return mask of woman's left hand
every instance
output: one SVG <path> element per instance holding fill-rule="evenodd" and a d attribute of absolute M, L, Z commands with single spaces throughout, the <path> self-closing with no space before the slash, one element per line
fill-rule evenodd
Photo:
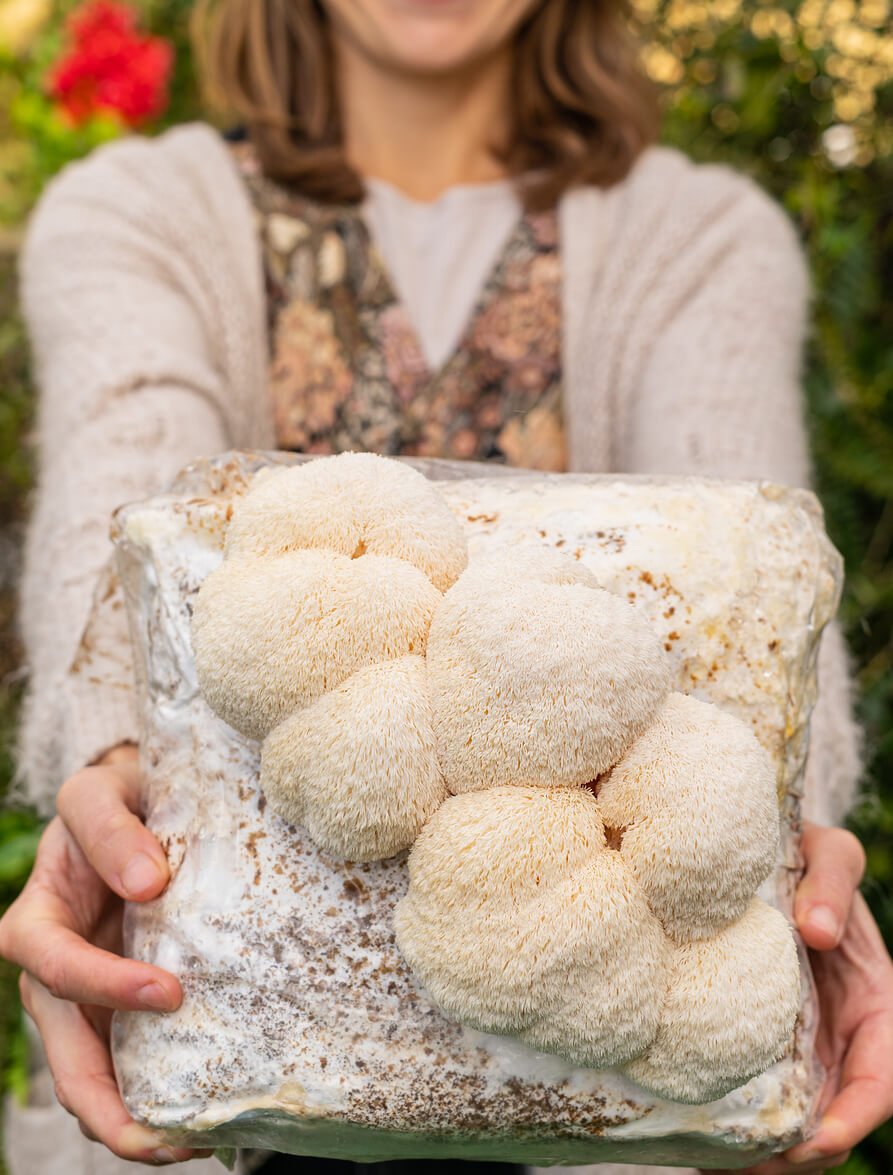
<path fill-rule="evenodd" d="M 865 867 L 865 853 L 857 838 L 845 830 L 805 824 L 803 846 L 806 869 L 795 899 L 794 916 L 809 951 L 820 1002 L 820 1021 L 816 1048 L 828 1073 L 819 1104 L 823 1115 L 813 1138 L 739 1175 L 801 1175 L 828 1170 L 845 1162 L 851 1148 L 893 1115 L 893 964 L 874 919 L 858 889 Z"/>

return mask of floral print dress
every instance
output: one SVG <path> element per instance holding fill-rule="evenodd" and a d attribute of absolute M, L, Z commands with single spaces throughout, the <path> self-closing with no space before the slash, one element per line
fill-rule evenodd
<path fill-rule="evenodd" d="M 279 448 L 324 455 L 352 450 L 385 454 L 499 461 L 510 465 L 555 471 L 567 468 L 561 410 L 561 275 L 556 212 L 522 214 L 481 292 L 457 347 L 438 370 L 430 370 L 406 309 L 399 299 L 359 207 L 316 203 L 263 176 L 250 142 L 228 144 L 251 195 L 262 248 L 266 287 L 270 349 L 269 387 Z"/>

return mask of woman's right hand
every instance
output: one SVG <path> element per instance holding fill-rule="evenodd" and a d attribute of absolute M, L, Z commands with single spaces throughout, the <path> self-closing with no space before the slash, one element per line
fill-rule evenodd
<path fill-rule="evenodd" d="M 42 835 L 32 873 L 22 892 L 0 921 L 0 954 L 23 969 L 20 986 L 23 1004 L 40 1032 L 60 1103 L 80 1121 L 82 1131 L 123 1158 L 156 1164 L 176 1162 L 213 1153 L 173 1147 L 129 1117 L 115 1081 L 108 1041 L 112 1009 L 170 1011 L 179 1007 L 183 994 L 177 978 L 157 967 L 121 957 L 123 899 L 143 902 L 159 895 L 170 877 L 164 850 L 139 819 L 138 751 L 134 746 L 115 747 L 99 764 L 76 772 L 60 789 L 56 815 Z"/>

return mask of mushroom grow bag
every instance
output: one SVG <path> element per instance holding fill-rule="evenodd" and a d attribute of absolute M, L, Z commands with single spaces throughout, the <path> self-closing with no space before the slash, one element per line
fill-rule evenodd
<path fill-rule="evenodd" d="M 125 952 L 177 973 L 186 994 L 176 1014 L 117 1014 L 112 1028 L 115 1065 L 124 1100 L 134 1118 L 192 1146 L 250 1147 L 366 1161 L 410 1157 L 494 1160 L 543 1165 L 618 1161 L 705 1167 L 745 1167 L 800 1139 L 810 1127 L 823 1074 L 813 1051 L 818 1006 L 801 943 L 801 1011 L 788 1053 L 772 1067 L 716 1102 L 690 1106 L 659 1099 L 616 1071 L 583 1069 L 507 1037 L 477 1032 L 445 1018 L 414 978 L 394 942 L 393 911 L 407 887 L 406 853 L 363 865 L 328 856 L 271 810 L 259 788 L 259 743 L 238 734 L 212 711 L 199 693 L 191 640 L 192 603 L 205 577 L 221 562 L 228 519 L 259 468 L 308 460 L 292 454 L 230 452 L 185 469 L 165 494 L 118 509 L 112 526 L 135 652 L 147 823 L 168 852 L 172 880 L 160 899 L 126 909 Z M 604 587 L 632 602 L 661 634 L 677 690 L 716 704 L 749 724 L 775 763 L 781 824 L 778 864 L 758 895 L 789 916 L 800 868 L 799 811 L 819 636 L 838 606 L 842 562 L 825 535 L 820 507 L 812 494 L 767 483 L 538 473 L 434 461 L 410 462 L 432 479 L 467 532 L 470 555 L 548 544 L 590 568 Z"/>

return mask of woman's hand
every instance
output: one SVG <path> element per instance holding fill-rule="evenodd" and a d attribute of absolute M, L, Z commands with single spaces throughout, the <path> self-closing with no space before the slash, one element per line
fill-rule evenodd
<path fill-rule="evenodd" d="M 828 1073 L 819 1104 L 823 1114 L 815 1137 L 748 1171 L 753 1175 L 801 1175 L 828 1170 L 845 1162 L 850 1149 L 893 1114 L 893 964 L 867 905 L 858 890 L 865 867 L 865 854 L 858 840 L 847 831 L 806 824 L 802 846 L 807 867 L 795 899 L 794 916 L 809 951 L 821 1006 L 817 1050 Z"/>
<path fill-rule="evenodd" d="M 0 954 L 24 969 L 19 983 L 23 1004 L 41 1034 L 60 1103 L 80 1121 L 82 1131 L 124 1158 L 150 1163 L 170 1163 L 210 1153 L 172 1147 L 132 1120 L 121 1101 L 113 1071 L 108 1042 L 112 1009 L 168 1011 L 178 1008 L 183 996 L 178 979 L 159 968 L 120 957 L 123 900 L 144 901 L 159 895 L 170 875 L 162 847 L 139 820 L 139 778 L 136 747 L 122 746 L 107 754 L 100 765 L 79 770 L 61 787 L 56 815 L 42 835 L 33 871 L 23 891 L 0 922 Z"/>

